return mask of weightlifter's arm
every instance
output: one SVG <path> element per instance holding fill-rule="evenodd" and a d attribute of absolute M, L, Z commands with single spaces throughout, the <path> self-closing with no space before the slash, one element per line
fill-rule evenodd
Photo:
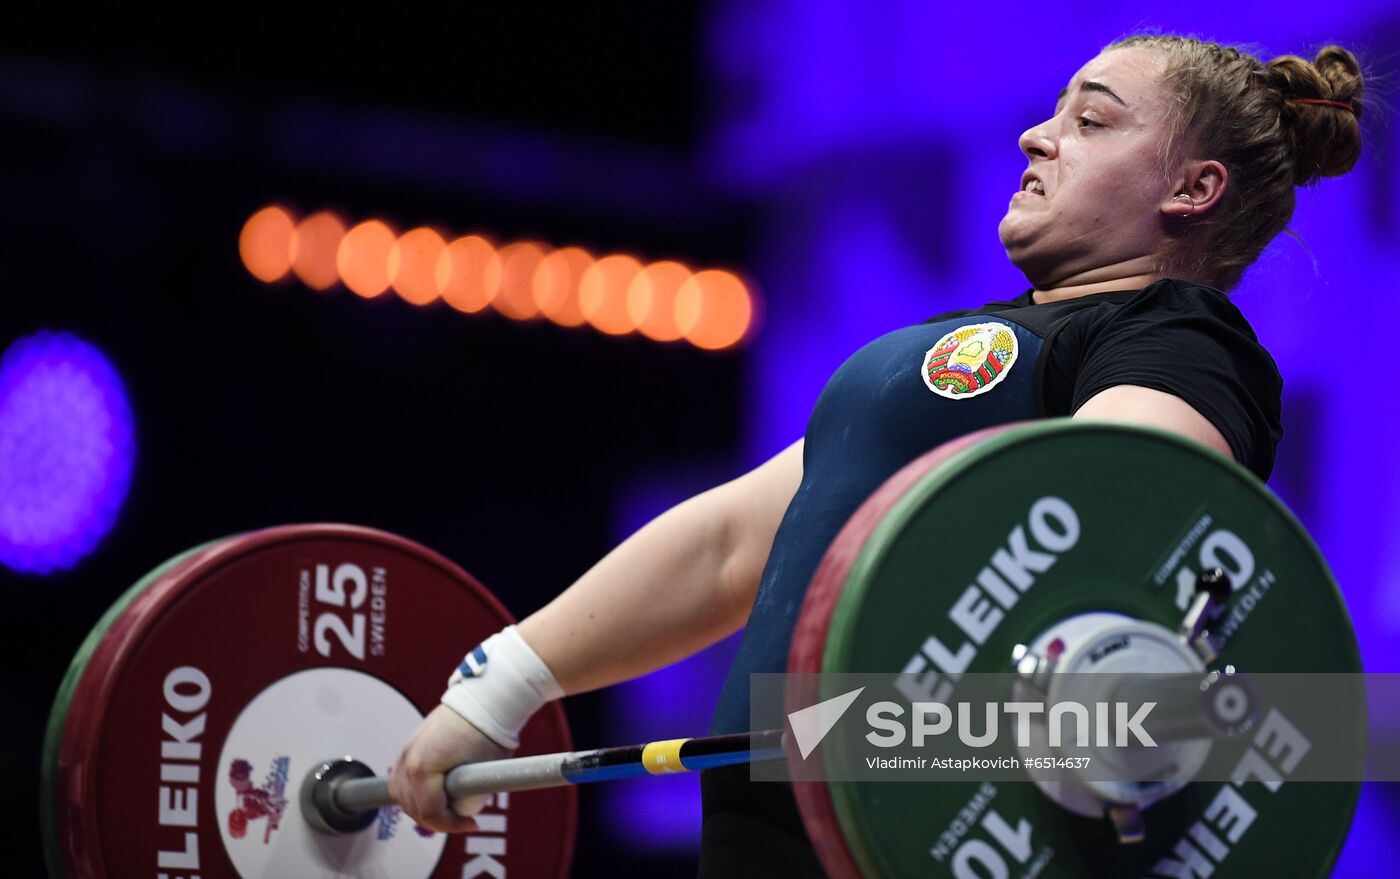
<path fill-rule="evenodd" d="M 598 688 L 649 672 L 700 650 L 745 624 L 780 520 L 802 478 L 802 441 L 797 442 L 753 471 L 684 502 L 656 518 L 613 550 L 552 602 L 517 625 L 516 632 L 525 645 L 506 641 L 496 664 L 515 659 L 493 679 L 518 682 L 514 694 L 524 687 L 525 708 L 514 710 L 522 724 L 531 706 L 528 674 L 538 674 L 541 661 L 564 694 Z M 476 828 L 471 815 L 483 808 L 485 796 L 448 804 L 443 788 L 444 772 L 458 764 L 504 757 L 509 733 L 497 728 L 494 741 L 452 708 L 440 704 L 411 735 L 390 776 L 390 795 L 420 825 L 441 832 L 465 832 Z M 509 688 L 491 690 L 495 697 L 516 701 Z M 480 717 L 484 728 L 492 725 L 490 711 Z"/>
<path fill-rule="evenodd" d="M 1171 394 L 1135 385 L 1118 385 L 1097 393 L 1080 407 L 1074 414 L 1075 418 L 1130 422 L 1160 428 L 1186 437 L 1209 447 L 1229 458 L 1234 455 L 1228 443 L 1214 424 L 1184 400 Z"/>
<path fill-rule="evenodd" d="M 519 633 L 547 665 L 566 695 L 592 690 L 647 673 L 697 652 L 740 628 L 747 618 L 779 523 L 802 478 L 802 443 L 801 439 L 753 471 L 685 501 L 662 514 L 620 544 L 553 601 L 518 624 Z"/>

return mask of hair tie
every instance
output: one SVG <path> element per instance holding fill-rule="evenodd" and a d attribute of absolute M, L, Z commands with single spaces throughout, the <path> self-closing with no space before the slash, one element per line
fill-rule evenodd
<path fill-rule="evenodd" d="M 1330 106 L 1346 110 L 1354 115 L 1358 115 L 1356 109 L 1349 103 L 1323 99 L 1291 99 L 1293 103 L 1320 105 Z"/>

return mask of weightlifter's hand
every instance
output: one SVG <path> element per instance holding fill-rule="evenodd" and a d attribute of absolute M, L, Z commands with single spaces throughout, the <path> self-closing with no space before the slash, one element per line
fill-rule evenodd
<path fill-rule="evenodd" d="M 459 764 L 499 759 L 509 756 L 509 751 L 487 738 L 473 725 L 447 706 L 439 705 L 424 720 L 409 738 L 392 771 L 389 780 L 390 795 L 412 819 L 425 828 L 446 833 L 472 832 L 478 828 L 472 816 L 481 810 L 489 798 L 485 795 L 463 798 L 449 804 L 444 786 L 445 774 Z"/>

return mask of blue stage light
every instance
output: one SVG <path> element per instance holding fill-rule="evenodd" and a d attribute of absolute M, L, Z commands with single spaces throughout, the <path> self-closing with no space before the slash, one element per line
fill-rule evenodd
<path fill-rule="evenodd" d="M 113 525 L 129 488 L 134 456 L 133 417 L 120 376 L 96 347 L 67 333 L 42 331 L 12 342 L 0 360 L 0 563 L 18 572 L 43 575 L 73 567 L 97 546 Z"/>

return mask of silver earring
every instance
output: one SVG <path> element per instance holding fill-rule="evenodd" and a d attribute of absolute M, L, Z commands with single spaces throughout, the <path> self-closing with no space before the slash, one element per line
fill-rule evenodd
<path fill-rule="evenodd" d="M 1188 194 L 1183 193 L 1179 193 L 1174 197 L 1174 201 L 1184 199 L 1188 201 L 1188 202 L 1192 201 Z"/>

